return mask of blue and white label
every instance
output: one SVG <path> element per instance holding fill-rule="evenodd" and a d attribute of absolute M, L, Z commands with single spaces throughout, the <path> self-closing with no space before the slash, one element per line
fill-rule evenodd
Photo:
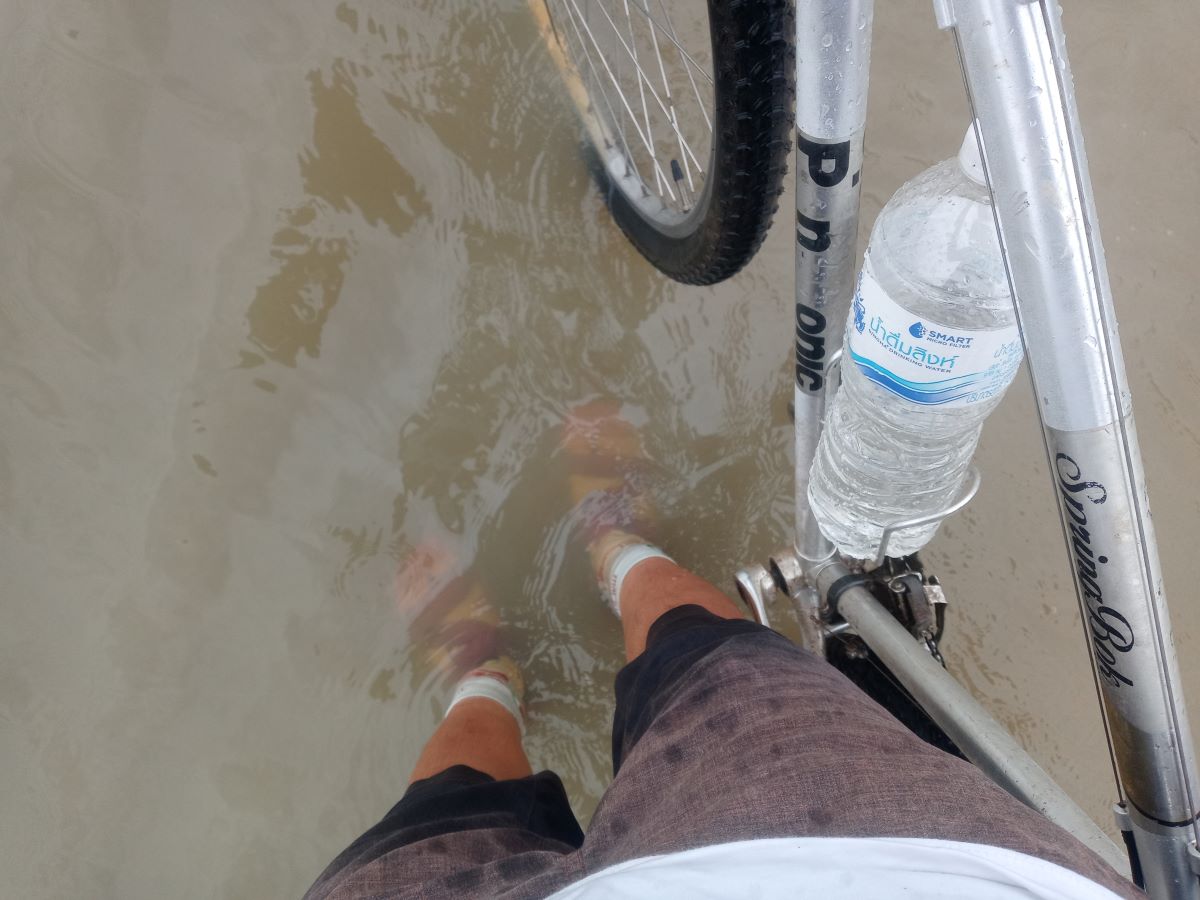
<path fill-rule="evenodd" d="M 868 264 L 863 269 L 851 311 L 849 350 L 854 363 L 865 377 L 897 395 L 920 405 L 965 406 L 991 399 L 1002 393 L 1014 377 L 1023 353 L 1017 325 L 988 330 L 971 330 L 947 326 L 913 315 L 894 301 L 880 286 Z"/>

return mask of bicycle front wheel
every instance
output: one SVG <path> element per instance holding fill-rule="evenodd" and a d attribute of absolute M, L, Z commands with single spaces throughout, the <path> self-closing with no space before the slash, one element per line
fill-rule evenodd
<path fill-rule="evenodd" d="M 761 244 L 777 208 L 790 147 L 794 94 L 794 5 L 792 0 L 709 0 L 706 10 L 694 0 L 529 0 L 585 126 L 590 152 L 612 215 L 636 248 L 658 269 L 682 283 L 711 284 L 732 276 L 751 259 Z"/>

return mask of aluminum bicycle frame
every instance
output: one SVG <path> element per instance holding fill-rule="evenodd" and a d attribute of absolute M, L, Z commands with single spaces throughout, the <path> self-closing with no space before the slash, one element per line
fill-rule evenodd
<path fill-rule="evenodd" d="M 1117 822 L 1125 836 L 1134 880 L 1143 881 L 1151 897 L 1200 900 L 1200 853 L 1197 849 L 1200 784 L 1172 637 L 1114 312 L 1058 6 L 1053 0 L 932 0 L 938 25 L 953 32 L 982 151 L 1003 254 L 1033 381 L 1072 571 L 1118 781 Z M 873 8 L 872 0 L 802 0 L 797 4 L 796 207 L 795 559 L 798 571 L 776 574 L 796 600 L 807 629 L 820 633 L 825 594 L 846 570 L 813 521 L 807 498 L 808 476 L 824 418 L 832 354 L 840 347 L 854 283 Z M 969 757 L 1000 785 L 1069 829 L 1118 866 L 1115 848 L 1010 737 L 861 587 L 844 592 L 838 610 Z"/>

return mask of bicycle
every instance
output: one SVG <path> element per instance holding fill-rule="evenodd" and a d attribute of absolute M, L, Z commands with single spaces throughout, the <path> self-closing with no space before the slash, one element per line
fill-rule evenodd
<path fill-rule="evenodd" d="M 979 483 L 976 476 L 955 504 L 933 517 L 888 523 L 874 565 L 858 566 L 838 558 L 807 508 L 807 480 L 836 370 L 854 281 L 873 11 L 872 0 L 763 0 L 754 4 L 709 0 L 706 16 L 661 0 L 529 0 L 583 123 L 587 150 L 614 219 L 638 250 L 665 275 L 690 284 L 710 284 L 728 277 L 751 261 L 776 211 L 795 128 L 796 231 L 795 414 L 796 526 L 792 547 L 736 574 L 738 589 L 761 622 L 773 593 L 792 599 L 811 649 L 829 656 L 844 654 L 848 635 L 880 661 L 958 749 L 1003 787 L 1072 832 L 1158 898 L 1200 898 L 1200 784 L 1166 606 L 1126 379 L 1059 11 L 1049 0 L 932 0 L 939 27 L 952 33 L 964 75 L 1038 407 L 1118 789 L 1114 813 L 1126 846 L 1120 851 L 941 665 L 937 646 L 945 605 L 939 584 L 914 557 L 892 558 L 887 554 L 888 533 L 938 520 L 967 504 Z"/>

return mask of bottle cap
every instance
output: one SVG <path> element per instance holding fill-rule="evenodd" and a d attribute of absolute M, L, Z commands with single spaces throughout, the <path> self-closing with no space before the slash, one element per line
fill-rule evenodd
<path fill-rule="evenodd" d="M 975 131 L 974 124 L 968 127 L 962 144 L 958 154 L 959 165 L 965 175 L 973 181 L 982 186 L 986 186 L 981 154 Z"/>

